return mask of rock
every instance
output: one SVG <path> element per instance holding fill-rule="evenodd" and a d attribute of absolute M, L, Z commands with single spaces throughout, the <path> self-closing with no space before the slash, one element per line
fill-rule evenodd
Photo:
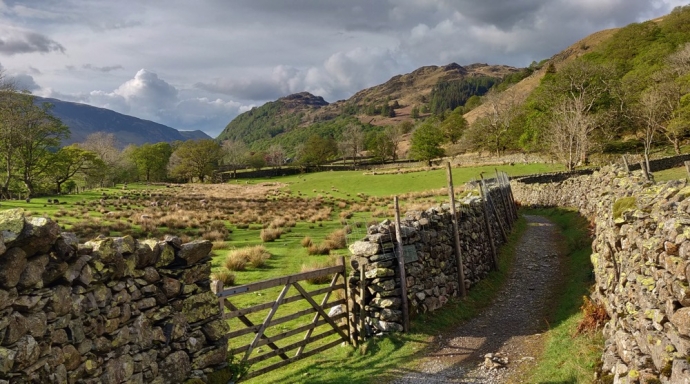
<path fill-rule="evenodd" d="M 28 367 L 34 364 L 38 360 L 41 351 L 39 345 L 33 337 L 29 335 L 25 335 L 18 341 L 15 347 L 17 352 L 15 357 L 16 361 L 15 365 L 15 369 L 20 370 Z"/>
<path fill-rule="evenodd" d="M 16 288 L 12 288 L 14 289 L 6 290 L 0 289 L 0 311 L 12 305 L 17 298 L 18 296 Z"/>
<path fill-rule="evenodd" d="M 178 252 L 178 257 L 186 261 L 186 265 L 191 265 L 195 264 L 199 261 L 209 256 L 212 248 L 212 242 L 207 240 L 196 240 L 185 244 L 182 244 Z"/>
<path fill-rule="evenodd" d="M 37 253 L 45 253 L 49 252 L 51 247 L 56 241 L 60 235 L 60 229 L 59 225 L 50 219 L 41 217 L 34 217 L 27 221 L 21 234 L 20 238 L 17 242 L 17 246 L 21 247 L 26 253 L 29 258 Z"/>
<path fill-rule="evenodd" d="M 379 308 L 399 308 L 401 304 L 401 299 L 399 298 L 374 298 L 370 303 L 371 306 Z"/>
<path fill-rule="evenodd" d="M 132 236 L 128 235 L 123 237 L 116 237 L 112 239 L 116 252 L 117 252 L 123 255 L 131 254 L 136 252 L 137 248 L 135 239 Z"/>
<path fill-rule="evenodd" d="M 15 312 L 9 316 L 9 321 L 7 326 L 5 330 L 5 336 L 2 341 L 2 345 L 9 345 L 13 344 L 27 334 L 28 330 L 28 323 L 26 318 L 19 313 Z"/>
<path fill-rule="evenodd" d="M 62 348 L 62 352 L 64 356 L 65 361 L 64 363 L 67 370 L 72 371 L 76 369 L 81 363 L 81 356 L 77 350 L 73 345 L 69 344 Z"/>
<path fill-rule="evenodd" d="M 350 251 L 353 255 L 360 256 L 372 256 L 377 254 L 381 252 L 381 246 L 377 243 L 372 243 L 365 241 L 357 241 L 348 247 Z"/>
<path fill-rule="evenodd" d="M 155 266 L 159 268 L 166 267 L 175 261 L 175 251 L 174 247 L 167 243 L 163 242 L 158 244 L 161 250 L 160 254 Z"/>
<path fill-rule="evenodd" d="M 105 365 L 105 371 L 103 376 L 101 376 L 100 380 L 105 383 L 119 383 L 126 382 L 134 373 L 134 362 L 131 356 L 125 355 L 109 360 Z"/>
<path fill-rule="evenodd" d="M 48 255 L 41 255 L 28 260 L 27 264 L 20 278 L 18 285 L 18 289 L 25 289 L 33 287 L 42 288 L 43 284 L 43 275 L 49 260 Z"/>
<path fill-rule="evenodd" d="M 69 288 L 61 285 L 54 288 L 50 301 L 48 305 L 56 314 L 58 316 L 62 316 L 68 314 L 71 310 L 72 305 L 71 292 Z"/>
<path fill-rule="evenodd" d="M 158 260 L 161 250 L 158 241 L 150 239 L 146 240 L 140 241 L 136 243 L 137 265 L 138 268 L 144 268 L 156 264 Z"/>
<path fill-rule="evenodd" d="M 205 292 L 205 293 L 194 295 L 183 300 L 181 313 L 185 316 L 187 323 L 194 323 L 203 319 L 210 318 L 211 316 L 219 313 L 219 308 L 217 303 L 217 299 L 213 293 L 209 292 Z"/>
<path fill-rule="evenodd" d="M 26 254 L 21 248 L 9 248 L 0 258 L 0 288 L 4 288 L 6 289 L 16 287 L 25 268 L 27 263 Z"/>
<path fill-rule="evenodd" d="M 65 274 L 69 267 L 68 263 L 64 262 L 49 262 L 44 271 L 42 275 L 42 286 L 49 286 Z"/>
<path fill-rule="evenodd" d="M 6 377 L 6 375 L 12 371 L 15 361 L 16 351 L 12 349 L 8 349 L 0 346 L 0 373 L 1 377 Z"/>
<path fill-rule="evenodd" d="M 670 320 L 673 325 L 675 325 L 679 333 L 686 336 L 690 336 L 690 307 L 679 308 L 671 317 Z"/>
<path fill-rule="evenodd" d="M 203 333 L 207 339 L 214 342 L 223 339 L 229 331 L 229 327 L 226 320 L 219 319 L 205 324 L 202 328 Z"/>
<path fill-rule="evenodd" d="M 3 244 L 10 244 L 18 238 L 24 229 L 25 222 L 23 209 L 19 209 L 0 210 L 0 233 L 2 236 Z"/>
<path fill-rule="evenodd" d="M 188 355 L 183 351 L 179 351 L 169 354 L 160 365 L 159 370 L 165 383 L 179 383 L 183 382 L 191 371 L 191 363 Z"/>
<path fill-rule="evenodd" d="M 161 286 L 159 286 L 168 299 L 170 299 L 178 295 L 180 291 L 181 287 L 181 283 L 179 281 L 166 276 L 167 277 L 163 277 Z"/>
<path fill-rule="evenodd" d="M 217 349 L 213 349 L 207 352 L 194 357 L 192 367 L 192 369 L 202 369 L 216 365 L 222 364 L 226 361 L 227 357 L 227 353 L 226 349 L 218 348 Z"/>
<path fill-rule="evenodd" d="M 375 268 L 375 269 L 365 272 L 365 277 L 368 279 L 380 278 L 385 277 L 391 277 L 395 275 L 395 271 L 391 269 L 385 268 Z"/>

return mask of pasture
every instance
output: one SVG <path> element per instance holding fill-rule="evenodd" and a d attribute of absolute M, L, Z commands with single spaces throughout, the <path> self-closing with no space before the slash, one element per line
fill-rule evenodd
<path fill-rule="evenodd" d="M 35 216 L 46 216 L 54 219 L 66 230 L 75 232 L 83 242 L 98 235 L 115 236 L 131 235 L 136 238 L 161 238 L 166 234 L 178 235 L 185 242 L 201 238 L 214 242 L 212 270 L 227 286 L 244 284 L 331 265 L 337 255 L 348 255 L 347 245 L 365 236 L 368 225 L 393 216 L 392 194 L 400 196 L 401 210 L 424 209 L 447 200 L 445 168 L 405 173 L 373 174 L 354 171 L 313 173 L 272 179 L 238 180 L 223 184 L 149 185 L 129 185 L 127 189 L 100 188 L 75 195 L 36 198 L 29 201 L 3 201 L 1 208 L 22 208 Z M 399 356 L 401 362 L 423 347 L 428 332 L 419 332 L 414 335 L 397 336 L 381 343 L 371 342 L 358 351 L 348 348 L 335 348 L 324 353 L 332 361 L 328 365 L 333 372 L 322 377 L 349 377 L 351 373 L 339 373 L 338 359 L 354 359 L 358 362 L 351 366 L 368 372 L 354 381 L 367 382 L 371 376 L 371 369 L 387 367 Z M 484 174 L 491 178 L 496 167 L 512 176 L 561 170 L 560 166 L 539 164 L 491 167 L 453 168 L 453 175 L 458 197 L 466 194 L 461 185 Z M 313 364 L 313 358 L 251 381 L 285 382 L 288 372 L 308 375 L 324 368 Z M 281 289 L 275 288 L 256 294 L 243 296 L 232 303 L 241 308 L 264 302 L 277 296 Z M 306 316 L 277 326 L 272 332 L 279 333 L 308 323 L 311 319 Z M 268 310 L 247 316 L 258 324 Z M 286 313 L 300 309 L 293 304 L 280 309 Z M 241 346 L 251 341 L 251 334 L 237 341 Z M 300 334 L 284 340 L 288 344 L 299 340 Z M 232 330 L 240 326 L 236 319 L 229 322 Z M 314 282 L 310 290 L 323 286 L 324 282 Z M 305 377 L 293 376 L 294 382 L 303 382 Z M 389 361 L 380 357 L 379 352 L 390 356 Z M 334 340 L 331 336 L 323 340 L 324 344 Z M 366 356 L 376 351 L 377 358 Z M 318 302 L 322 299 L 320 295 L 313 298 Z"/>

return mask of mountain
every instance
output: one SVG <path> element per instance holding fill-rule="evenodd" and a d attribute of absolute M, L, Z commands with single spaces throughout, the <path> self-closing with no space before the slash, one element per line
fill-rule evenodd
<path fill-rule="evenodd" d="M 359 91 L 347 100 L 341 100 L 330 104 L 320 97 L 304 92 L 287 96 L 253 109 L 238 116 L 229 123 L 218 137 L 219 140 L 242 140 L 253 147 L 266 147 L 267 143 L 280 136 L 291 135 L 298 128 L 306 128 L 315 124 L 339 120 L 338 126 L 342 126 L 342 120 L 354 118 L 365 124 L 381 126 L 412 120 L 411 111 L 413 107 L 420 107 L 428 103 L 435 89 L 441 84 L 464 83 L 473 88 L 466 96 L 483 94 L 475 84 L 486 80 L 490 84 L 499 83 L 504 76 L 520 72 L 518 68 L 501 65 L 473 64 L 464 67 L 454 63 L 443 66 L 424 66 L 408 74 L 396 75 L 385 83 Z M 382 116 L 380 110 L 383 105 L 396 105 L 395 116 Z"/>
<path fill-rule="evenodd" d="M 57 99 L 49 98 L 35 97 L 35 103 L 47 102 L 53 104 L 52 114 L 61 120 L 63 124 L 70 128 L 71 134 L 69 138 L 63 141 L 63 146 L 78 142 L 83 142 L 90 133 L 101 132 L 112 133 L 123 147 L 129 144 L 141 145 L 145 143 L 172 142 L 178 140 L 184 141 L 190 139 L 210 139 L 208 135 L 201 131 L 179 131 L 173 128 L 157 123 L 122 114 L 106 109 L 78 103 L 62 101 Z"/>

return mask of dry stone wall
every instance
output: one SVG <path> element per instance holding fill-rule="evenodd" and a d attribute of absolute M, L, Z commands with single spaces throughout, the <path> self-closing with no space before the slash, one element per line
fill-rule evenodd
<path fill-rule="evenodd" d="M 167 237 L 164 241 L 148 240 L 138 241 L 131 237 L 109 238 L 100 237 L 81 245 L 74 234 L 62 232 L 56 222 L 43 218 L 26 218 L 21 210 L 0 211 L 0 383 L 180 383 L 189 378 L 205 379 L 205 375 L 226 365 L 227 325 L 220 317 L 217 298 L 210 291 L 209 282 L 211 242 L 197 241 L 184 244 L 177 237 Z"/>
<path fill-rule="evenodd" d="M 445 305 L 452 296 L 459 296 L 460 291 L 450 203 L 420 211 L 410 211 L 401 220 L 401 230 L 404 252 L 408 309 L 411 317 L 416 314 L 433 311 Z M 402 288 L 398 269 L 396 236 L 394 224 L 388 219 L 377 225 L 369 226 L 367 237 L 350 245 L 352 271 L 349 282 L 352 334 L 359 337 L 388 332 L 398 332 L 403 330 L 402 307 Z M 491 241 L 497 249 L 503 242 L 499 221 L 506 227 L 516 219 L 511 208 L 507 204 L 508 188 L 491 188 L 490 193 L 491 201 L 498 215 L 489 207 L 488 215 L 493 237 L 489 236 L 484 215 L 485 203 L 478 197 L 469 197 L 456 204 L 465 278 L 464 285 L 468 289 L 486 276 L 495 267 Z M 364 285 L 360 277 L 360 265 L 364 270 Z"/>
<path fill-rule="evenodd" d="M 513 182 L 514 197 L 524 205 L 575 207 L 596 225 L 591 257 L 596 280 L 593 298 L 605 307 L 611 319 L 604 328 L 606 345 L 603 357 L 602 378 L 608 378 L 603 382 L 624 383 L 686 383 L 690 382 L 690 261 L 690 188 L 684 180 L 657 184 L 646 181 L 640 171 L 629 174 L 620 166 L 607 166 L 589 176 L 576 177 L 559 183 L 547 184 L 527 184 Z"/>

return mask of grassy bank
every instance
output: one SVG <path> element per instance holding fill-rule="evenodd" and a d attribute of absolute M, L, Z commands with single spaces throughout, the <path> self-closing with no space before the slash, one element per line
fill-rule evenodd
<path fill-rule="evenodd" d="M 524 213 L 545 216 L 554 222 L 561 230 L 563 237 L 563 247 L 568 259 L 563 275 L 565 279 L 552 315 L 549 320 L 551 327 L 547 334 L 546 346 L 536 368 L 526 381 L 530 383 L 592 383 L 595 368 L 601 356 L 604 341 L 601 332 L 590 334 L 577 334 L 577 328 L 583 316 L 579 308 L 583 305 L 583 296 L 588 295 L 593 282 L 590 258 L 591 250 L 591 240 L 588 234 L 588 222 L 575 211 L 562 209 L 541 209 L 539 210 L 530 210 Z"/>

